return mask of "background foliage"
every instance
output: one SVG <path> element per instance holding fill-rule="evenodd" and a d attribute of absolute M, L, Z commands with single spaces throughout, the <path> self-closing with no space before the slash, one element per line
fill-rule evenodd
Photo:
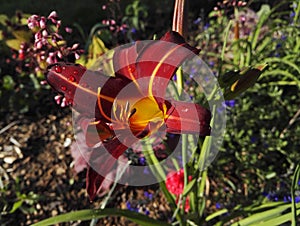
<path fill-rule="evenodd" d="M 200 55 L 211 67 L 216 76 L 219 77 L 232 70 L 241 70 L 249 66 L 267 63 L 268 67 L 253 87 L 233 100 L 227 101 L 227 125 L 224 143 L 221 152 L 208 170 L 209 190 L 204 200 L 209 208 L 201 214 L 203 221 L 228 224 L 233 220 L 248 219 L 250 223 L 243 224 L 248 225 L 252 222 L 247 217 L 265 211 L 265 220 L 270 220 L 267 210 L 274 208 L 278 217 L 287 212 L 291 212 L 290 205 L 284 205 L 300 197 L 297 177 L 292 177 L 300 158 L 299 152 L 300 142 L 300 129 L 299 125 L 300 107 L 299 91 L 300 85 L 300 41 L 299 2 L 295 1 L 276 2 L 272 1 L 254 1 L 244 7 L 236 7 L 211 1 L 204 6 L 199 3 L 191 2 L 188 42 L 202 49 Z M 71 35 L 62 31 L 66 45 L 71 46 L 76 42 L 86 51 L 82 58 L 86 63 L 97 57 L 94 53 L 137 39 L 152 39 L 154 35 L 159 36 L 170 29 L 173 9 L 168 1 L 122 1 L 119 5 L 118 1 L 75 1 L 72 5 L 67 1 L 48 1 L 50 3 L 25 1 L 18 2 L 17 9 L 30 14 L 48 15 L 52 10 L 56 10 L 64 25 L 73 28 Z M 13 39 L 22 40 L 32 46 L 34 42 L 33 35 L 26 26 L 29 14 L 15 13 L 16 2 L 0 1 L 1 6 L 0 27 L 0 98 L 1 102 L 0 111 L 1 118 L 5 118 L 7 114 L 37 114 L 36 107 L 42 103 L 46 112 L 52 108 L 57 109 L 56 104 L 49 97 L 49 87 L 40 84 L 43 79 L 43 71 L 38 72 L 25 66 L 28 59 L 21 59 L 17 48 L 13 48 L 7 41 Z M 26 196 L 19 194 L 20 200 L 10 211 L 11 215 L 26 201 L 33 204 L 38 199 L 34 193 Z M 3 197 L 0 201 L 5 206 L 7 202 Z M 6 191 L 3 186 L 2 193 L 4 197 Z"/>

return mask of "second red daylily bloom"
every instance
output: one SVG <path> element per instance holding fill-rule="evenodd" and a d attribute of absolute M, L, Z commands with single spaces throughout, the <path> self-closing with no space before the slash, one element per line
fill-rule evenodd
<path fill-rule="evenodd" d="M 100 154 L 95 152 L 90 155 L 90 162 L 94 162 L 93 167 L 89 167 L 87 173 L 87 189 L 91 200 L 95 197 L 106 175 L 111 170 L 119 156 L 136 141 L 162 129 L 169 133 L 177 134 L 186 133 L 196 133 L 201 136 L 210 135 L 210 123 L 211 115 L 209 110 L 197 104 L 166 99 L 165 96 L 168 83 L 182 63 L 198 54 L 199 50 L 188 45 L 177 32 L 168 32 L 159 41 L 147 42 L 138 42 L 128 47 L 116 48 L 113 57 L 114 77 L 107 77 L 99 71 L 93 72 L 86 70 L 83 66 L 58 63 L 48 68 L 47 81 L 55 90 L 63 94 L 66 100 L 76 110 L 87 117 L 95 119 L 90 123 L 83 125 L 86 138 L 87 145 L 91 147 L 99 143 L 107 151 Z M 108 154 L 114 157 L 107 159 Z M 97 173 L 99 169 L 102 175 Z"/>
<path fill-rule="evenodd" d="M 180 170 L 176 172 L 172 172 L 168 173 L 166 181 L 165 180 L 167 190 L 171 193 L 175 195 L 176 195 L 176 203 L 180 202 L 179 201 L 179 196 L 183 194 L 184 188 L 184 171 L 185 170 L 181 169 Z M 188 212 L 190 208 L 189 197 L 186 197 L 185 210 L 187 212 Z M 190 181 L 192 180 L 192 176 L 188 176 L 188 180 Z"/>

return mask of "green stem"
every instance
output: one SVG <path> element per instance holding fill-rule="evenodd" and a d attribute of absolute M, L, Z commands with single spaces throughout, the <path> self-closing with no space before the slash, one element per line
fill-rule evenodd
<path fill-rule="evenodd" d="M 291 195 L 292 201 L 291 205 L 292 213 L 292 226 L 296 226 L 297 224 L 297 211 L 295 199 L 295 190 L 297 189 L 300 175 L 300 164 L 298 164 L 296 168 L 293 176 L 293 180 L 291 188 Z"/>
<path fill-rule="evenodd" d="M 297 4 L 297 9 L 295 11 L 295 15 L 293 19 L 293 23 L 296 24 L 298 23 L 298 19 L 300 11 L 300 3 L 298 3 L 300 2 L 296 3 L 298 1 L 294 1 L 296 2 L 294 3 Z"/>
<path fill-rule="evenodd" d="M 188 136 L 187 134 L 183 134 L 181 135 L 182 139 L 182 163 L 184 171 L 184 187 L 185 189 L 188 183 L 188 178 L 187 161 L 187 150 Z M 185 211 L 186 197 L 183 197 L 182 202 L 182 207 L 181 212 L 183 215 Z"/>
<path fill-rule="evenodd" d="M 160 186 L 160 187 L 172 209 L 176 209 L 176 205 L 175 201 L 174 196 L 171 195 L 167 189 L 164 181 L 166 177 L 164 170 L 157 159 L 154 153 L 150 140 L 146 138 L 142 140 L 143 148 L 143 152 L 149 167 L 159 182 Z M 182 226 L 182 219 L 179 213 L 176 213 L 175 217 L 180 223 Z"/>

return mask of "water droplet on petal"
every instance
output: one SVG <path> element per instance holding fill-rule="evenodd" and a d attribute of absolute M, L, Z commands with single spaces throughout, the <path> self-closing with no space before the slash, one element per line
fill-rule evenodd
<path fill-rule="evenodd" d="M 73 73 L 75 76 L 78 75 L 79 72 L 76 70 L 74 70 Z"/>
<path fill-rule="evenodd" d="M 60 73 L 61 73 L 63 69 L 62 68 L 61 66 L 57 65 L 54 67 L 55 72 Z"/>
<path fill-rule="evenodd" d="M 68 79 L 68 81 L 73 82 L 75 81 L 75 77 L 74 76 L 70 76 Z"/>
<path fill-rule="evenodd" d="M 65 86 L 61 86 L 61 90 L 64 91 L 66 91 L 67 87 Z"/>

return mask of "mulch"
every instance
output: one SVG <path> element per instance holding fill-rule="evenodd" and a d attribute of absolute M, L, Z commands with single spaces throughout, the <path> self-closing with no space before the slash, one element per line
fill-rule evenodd
<path fill-rule="evenodd" d="M 1 178 L 0 207 L 2 212 L 0 216 L 0 225 L 28 225 L 50 217 L 76 210 L 87 209 L 99 208 L 102 198 L 98 197 L 94 202 L 90 202 L 85 189 L 85 171 L 78 174 L 73 170 L 73 161 L 70 150 L 70 145 L 74 141 L 72 123 L 72 114 L 70 108 L 63 109 L 55 107 L 49 112 L 31 114 L 19 114 L 7 113 L 1 118 L 0 125 L 0 172 Z M 115 207 L 123 209 L 131 208 L 133 211 L 137 211 L 149 215 L 150 217 L 166 221 L 170 219 L 171 215 L 170 209 L 164 197 L 158 188 L 158 185 L 143 187 L 134 187 L 120 186 L 115 190 L 107 207 Z M 100 219 L 96 225 L 137 225 L 121 217 L 108 217 Z M 16 209 L 12 214 L 10 212 L 14 204 L 22 198 L 25 200 L 20 207 Z M 90 225 L 89 221 L 83 222 L 69 222 L 61 225 Z M 145 190 L 148 194 L 152 194 L 151 198 L 145 196 Z"/>

